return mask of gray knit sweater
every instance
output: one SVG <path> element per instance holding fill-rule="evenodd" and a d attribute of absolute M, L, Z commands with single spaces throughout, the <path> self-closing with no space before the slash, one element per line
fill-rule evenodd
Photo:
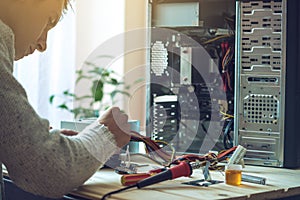
<path fill-rule="evenodd" d="M 54 198 L 58 198 L 84 183 L 88 178 L 94 174 L 97 169 L 117 150 L 116 143 L 111 133 L 103 126 L 96 122 L 90 125 L 76 136 L 65 136 L 60 134 L 59 130 L 53 130 L 49 133 L 49 123 L 46 119 L 41 119 L 30 105 L 27 98 L 26 93 L 23 88 L 13 76 L 14 44 L 14 35 L 12 30 L 0 20 L 0 121 L 0 160 L 6 167 L 10 176 L 14 183 L 26 191 L 43 196 Z"/>

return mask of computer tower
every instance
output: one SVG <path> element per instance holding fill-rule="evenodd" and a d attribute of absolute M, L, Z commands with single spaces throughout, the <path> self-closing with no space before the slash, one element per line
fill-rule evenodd
<path fill-rule="evenodd" d="M 246 163 L 266 166 L 285 167 L 296 167 L 300 166 L 300 146 L 298 143 L 300 136 L 298 130 L 297 116 L 300 110 L 299 102 L 300 98 L 300 85 L 296 82 L 300 78 L 299 63 L 299 22 L 299 1 L 295 0 L 280 0 L 246 1 L 242 0 L 237 2 L 236 45 L 236 62 L 235 115 L 235 143 L 240 144 L 248 149 L 245 159 Z"/>
<path fill-rule="evenodd" d="M 205 153 L 210 150 L 220 151 L 239 144 L 248 149 L 244 161 L 249 164 L 278 167 L 300 167 L 300 148 L 298 144 L 299 134 L 297 134 L 297 115 L 300 111 L 299 104 L 300 85 L 295 81 L 300 77 L 299 66 L 299 17 L 297 13 L 300 7 L 297 0 L 235 0 L 150 0 L 149 7 L 149 41 L 148 61 L 149 59 L 147 98 L 147 135 L 156 140 L 164 140 L 174 146 L 179 153 Z"/>

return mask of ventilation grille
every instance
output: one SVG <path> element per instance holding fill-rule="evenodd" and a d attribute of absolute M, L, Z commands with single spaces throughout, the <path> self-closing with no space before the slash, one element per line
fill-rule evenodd
<path fill-rule="evenodd" d="M 278 71 L 282 69 L 282 52 L 282 29 L 283 25 L 282 20 L 282 14 L 283 10 L 282 5 L 282 0 L 266 0 L 262 1 L 244 1 L 242 5 L 241 12 L 242 12 L 241 29 L 242 35 L 241 40 L 241 44 L 242 56 L 241 65 L 242 69 L 247 70 L 255 70 L 254 66 L 255 67 L 262 68 L 270 68 L 274 71 Z"/>
<path fill-rule="evenodd" d="M 281 70 L 282 62 L 281 62 L 282 60 L 281 53 L 278 53 L 278 55 L 267 54 L 257 55 L 250 54 L 242 56 L 242 68 L 245 69 L 249 70 L 253 70 L 252 66 L 259 67 L 271 66 L 273 70 Z"/>
<path fill-rule="evenodd" d="M 243 3 L 242 7 L 244 11 L 242 12 L 245 14 L 251 14 L 253 11 L 254 10 L 260 9 L 271 10 L 275 13 L 282 13 L 282 0 L 268 0 L 256 1 L 252 1 L 248 0 L 250 1 L 243 1 Z"/>
<path fill-rule="evenodd" d="M 168 65 L 168 54 L 167 50 L 164 46 L 164 45 L 161 41 L 157 41 L 152 45 L 151 50 L 151 72 L 155 74 L 157 76 L 161 76 L 165 73 Z"/>
<path fill-rule="evenodd" d="M 277 124 L 278 119 L 279 115 L 279 111 L 278 107 L 279 103 L 278 99 L 272 95 L 271 95 L 250 94 L 252 95 L 248 96 L 244 99 L 243 110 L 244 108 L 244 118 L 248 123 L 265 124 Z"/>

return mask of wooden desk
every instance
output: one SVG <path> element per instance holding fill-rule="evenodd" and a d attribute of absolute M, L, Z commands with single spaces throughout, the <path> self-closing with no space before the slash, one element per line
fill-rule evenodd
<path fill-rule="evenodd" d="M 130 200 L 140 199 L 145 200 L 158 200 L 162 199 L 167 200 L 179 200 L 187 199 L 191 200 L 200 199 L 227 199 L 242 200 L 249 199 L 253 200 L 268 199 L 282 198 L 296 195 L 300 195 L 300 169 L 294 170 L 289 169 L 275 168 L 251 166 L 247 166 L 243 169 L 243 173 L 267 178 L 266 185 L 262 185 L 244 182 L 239 186 L 233 186 L 222 183 L 211 185 L 207 187 L 193 186 L 186 185 L 180 183 L 204 178 L 200 171 L 195 170 L 191 178 L 184 177 L 173 180 L 167 181 L 141 189 L 133 189 L 114 195 L 107 199 Z M 120 182 L 120 176 L 111 170 L 105 169 L 98 172 L 92 177 L 82 186 L 72 193 L 73 195 L 95 200 L 100 199 L 105 194 L 123 187 Z M 220 180 L 224 181 L 224 177 L 220 172 L 212 171 L 211 174 L 213 180 Z"/>

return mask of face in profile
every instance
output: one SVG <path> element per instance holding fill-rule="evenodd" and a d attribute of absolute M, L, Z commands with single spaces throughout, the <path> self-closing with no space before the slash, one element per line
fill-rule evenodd
<path fill-rule="evenodd" d="M 41 51 L 41 52 L 46 50 L 47 46 L 46 44 L 48 31 L 52 29 L 58 22 L 61 17 L 64 4 L 64 0 L 27 0 L 23 1 L 19 0 L 15 0 L 13 4 L 15 10 L 16 16 L 14 16 L 15 19 L 11 26 L 12 30 L 14 31 L 15 37 L 15 60 L 19 60 L 25 56 L 32 54 L 36 50 Z"/>

